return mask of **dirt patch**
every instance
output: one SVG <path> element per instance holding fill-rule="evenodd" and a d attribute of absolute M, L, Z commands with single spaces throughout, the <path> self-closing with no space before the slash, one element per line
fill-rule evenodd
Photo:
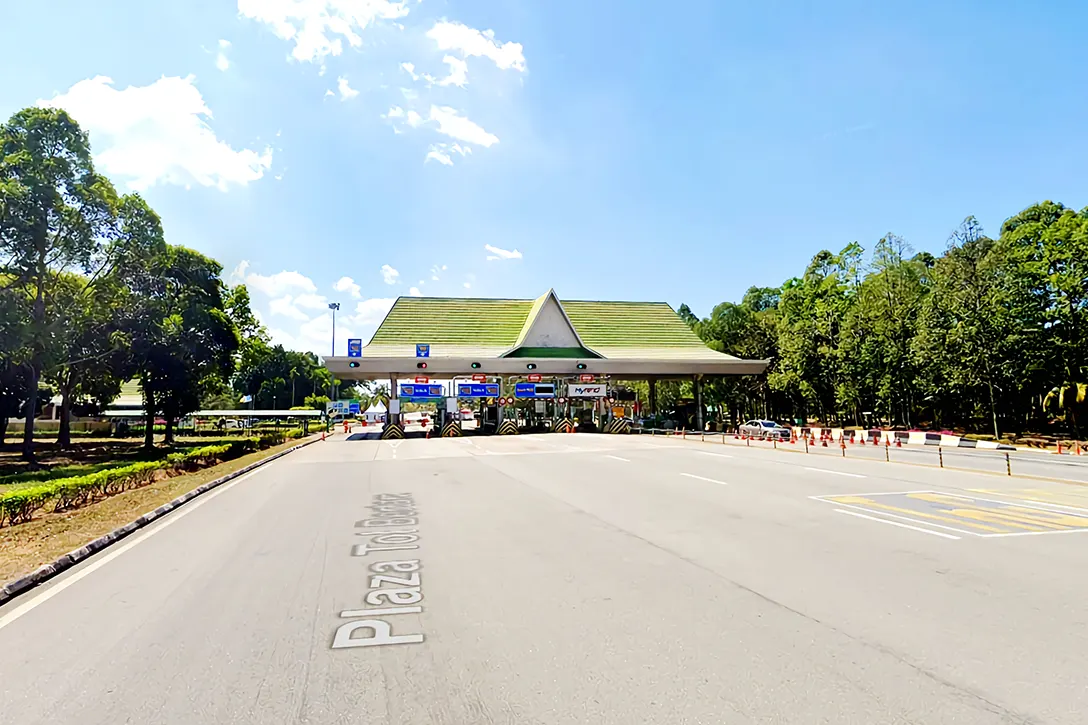
<path fill-rule="evenodd" d="M 301 443 L 295 440 L 190 474 L 161 478 L 151 485 L 124 492 L 83 508 L 61 513 L 41 513 L 30 522 L 0 529 L 0 583 L 13 580 L 119 527 L 201 485 Z"/>

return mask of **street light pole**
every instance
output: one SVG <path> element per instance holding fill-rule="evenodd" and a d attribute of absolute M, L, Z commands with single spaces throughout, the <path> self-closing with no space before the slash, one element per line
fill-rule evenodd
<path fill-rule="evenodd" d="M 331 356 L 335 356 L 335 314 L 340 308 L 340 303 L 336 302 L 329 302 L 328 307 L 332 313 L 332 347 Z M 335 400 L 335 379 L 330 373 L 330 400 Z"/>

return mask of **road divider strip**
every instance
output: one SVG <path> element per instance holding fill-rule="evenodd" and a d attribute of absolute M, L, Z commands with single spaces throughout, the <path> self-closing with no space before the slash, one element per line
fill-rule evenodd
<path fill-rule="evenodd" d="M 52 578 L 171 512 L 193 499 L 232 480 L 247 474 L 262 466 L 323 439 L 315 434 L 312 438 L 204 484 L 139 517 L 133 521 L 110 532 L 40 567 L 29 574 L 7 583 L 0 590 L 0 605 Z"/>
<path fill-rule="evenodd" d="M 680 475 L 690 478 L 721 485 L 728 485 L 727 482 L 717 480 L 693 474 L 681 472 Z"/>

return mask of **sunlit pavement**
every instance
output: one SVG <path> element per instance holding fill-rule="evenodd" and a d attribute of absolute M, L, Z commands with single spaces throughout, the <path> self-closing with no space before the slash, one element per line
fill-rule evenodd
<path fill-rule="evenodd" d="M 885 462 L 900 451 L 813 453 L 655 438 L 576 434 L 392 441 L 348 440 L 341 434 L 287 457 L 152 527 L 0 610 L 0 681 L 5 721 L 16 723 L 714 723 L 1082 723 L 1087 706 L 1083 575 L 1088 559 L 1088 487 L 1031 478 Z"/>

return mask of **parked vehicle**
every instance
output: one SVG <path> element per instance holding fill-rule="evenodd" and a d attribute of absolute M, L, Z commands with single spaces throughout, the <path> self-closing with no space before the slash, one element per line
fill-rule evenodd
<path fill-rule="evenodd" d="M 750 420 L 738 427 L 738 432 L 742 435 L 754 438 L 788 440 L 792 437 L 790 428 L 769 420 Z"/>

